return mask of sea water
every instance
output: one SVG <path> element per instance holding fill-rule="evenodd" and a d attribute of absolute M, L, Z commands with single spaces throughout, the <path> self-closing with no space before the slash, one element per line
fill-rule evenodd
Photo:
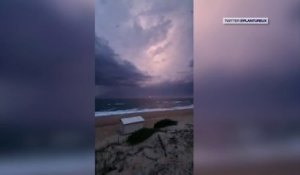
<path fill-rule="evenodd" d="M 95 116 L 98 117 L 108 116 L 115 115 L 123 114 L 138 113 L 150 112 L 165 111 L 169 111 L 185 109 L 192 109 L 193 107 L 193 99 L 191 98 L 146 98 L 124 99 L 116 99 L 118 98 L 110 99 L 96 98 L 95 101 Z"/>

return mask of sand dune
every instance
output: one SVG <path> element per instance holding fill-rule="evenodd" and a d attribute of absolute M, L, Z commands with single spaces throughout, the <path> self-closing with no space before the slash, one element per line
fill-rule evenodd
<path fill-rule="evenodd" d="M 125 175 L 140 174 L 162 174 L 166 175 L 187 174 L 193 174 L 193 137 L 192 110 L 181 110 L 183 111 L 170 112 L 148 113 L 143 115 L 146 121 L 145 126 L 148 127 L 152 127 L 155 122 L 161 119 L 166 118 L 172 119 L 178 121 L 178 125 L 165 128 L 158 132 L 157 132 L 145 141 L 139 144 L 132 146 L 127 144 L 126 141 L 127 136 L 119 135 L 117 131 L 118 125 L 118 118 L 121 116 L 115 116 L 114 118 L 97 120 L 96 133 L 96 174 L 106 174 L 110 175 L 119 174 Z"/>

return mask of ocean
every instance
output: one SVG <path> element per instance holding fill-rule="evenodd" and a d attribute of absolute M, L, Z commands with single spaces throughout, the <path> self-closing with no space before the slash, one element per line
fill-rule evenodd
<path fill-rule="evenodd" d="M 184 109 L 192 109 L 193 107 L 193 99 L 191 98 L 147 98 L 125 99 L 116 99 L 118 98 L 111 99 L 105 98 L 107 99 L 102 99 L 96 98 L 95 101 L 95 115 L 96 117 L 100 117 L 116 115 L 122 114 L 141 113 L 147 112 L 166 111 L 170 111 Z"/>

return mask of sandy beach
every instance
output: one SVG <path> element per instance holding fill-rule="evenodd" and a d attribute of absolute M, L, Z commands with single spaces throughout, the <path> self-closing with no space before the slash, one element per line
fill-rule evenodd
<path fill-rule="evenodd" d="M 187 123 L 192 124 L 193 122 L 193 110 L 191 109 L 185 109 L 183 110 L 169 111 L 155 112 L 143 113 L 131 114 L 127 114 L 123 116 L 119 115 L 106 117 L 96 117 L 95 126 L 95 148 L 97 149 L 107 138 L 118 135 L 118 129 L 120 125 L 120 119 L 123 117 L 142 116 L 145 120 L 144 128 L 145 127 L 153 127 L 154 123 L 158 121 L 164 119 L 170 119 L 175 120 L 179 122 L 179 124 L 185 124 Z"/>
<path fill-rule="evenodd" d="M 96 174 L 107 174 L 111 175 L 116 174 L 171 174 L 192 174 L 193 170 L 193 109 L 186 109 L 184 110 L 157 112 L 131 114 L 124 116 L 115 116 L 96 118 L 95 140 L 96 158 Z M 120 124 L 120 117 L 141 116 L 145 119 L 144 127 L 151 128 L 158 121 L 164 119 L 169 119 L 177 121 L 177 125 L 164 128 L 154 134 L 145 141 L 134 146 L 126 144 L 127 135 L 121 135 L 118 131 Z"/>

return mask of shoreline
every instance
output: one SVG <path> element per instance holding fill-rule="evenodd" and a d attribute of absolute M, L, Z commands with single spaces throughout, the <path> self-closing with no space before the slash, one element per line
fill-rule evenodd
<path fill-rule="evenodd" d="M 146 119 L 150 119 L 165 118 L 163 117 L 170 118 L 176 118 L 179 116 L 185 116 L 189 115 L 193 116 L 193 109 L 180 109 L 176 110 L 162 111 L 144 112 L 141 112 L 126 114 L 108 115 L 110 116 L 95 117 L 95 127 L 101 127 L 106 126 L 119 124 L 119 120 L 122 118 L 126 117 L 141 116 L 147 121 Z"/>
<path fill-rule="evenodd" d="M 143 109 L 129 109 L 125 110 L 109 111 L 96 111 L 95 113 L 95 117 L 107 117 L 119 115 L 135 114 L 155 112 L 159 112 L 174 111 L 189 109 L 193 109 L 193 105 L 190 105 L 186 106 L 181 106 L 170 108 L 165 108 Z"/>

